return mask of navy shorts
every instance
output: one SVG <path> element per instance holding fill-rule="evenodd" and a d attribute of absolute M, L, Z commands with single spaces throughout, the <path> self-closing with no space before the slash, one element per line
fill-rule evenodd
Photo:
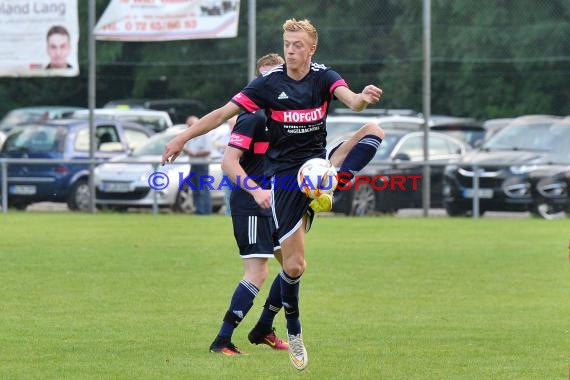
<path fill-rule="evenodd" d="M 278 243 L 276 239 L 275 226 L 272 216 L 232 215 L 232 220 L 235 239 L 239 248 L 240 258 L 270 258 L 274 257 L 274 250 L 279 249 Z"/>
<path fill-rule="evenodd" d="M 309 207 L 311 199 L 299 190 L 297 179 L 298 168 L 294 168 L 275 175 L 272 179 L 272 208 L 273 216 L 277 230 L 277 237 L 280 244 L 301 227 L 304 215 L 308 213 L 312 222 L 312 213 Z"/>

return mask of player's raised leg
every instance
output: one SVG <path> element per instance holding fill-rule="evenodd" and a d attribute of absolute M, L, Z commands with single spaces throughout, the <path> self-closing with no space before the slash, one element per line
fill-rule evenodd
<path fill-rule="evenodd" d="M 339 168 L 338 173 L 338 186 L 335 192 L 343 190 L 341 189 L 352 181 L 356 173 L 363 169 L 372 159 L 376 153 L 384 137 L 384 131 L 375 123 L 367 123 L 361 128 L 349 139 L 343 142 L 332 149 L 328 156 L 333 166 Z M 333 197 L 328 194 L 324 194 L 311 202 L 310 207 L 316 212 L 327 212 L 332 210 Z"/>
<path fill-rule="evenodd" d="M 350 182 L 356 173 L 363 169 L 372 159 L 375 155 L 385 135 L 384 131 L 381 129 L 377 123 L 371 122 L 366 124 L 362 127 L 349 139 L 330 152 L 329 159 L 333 165 L 339 169 L 339 187 Z"/>

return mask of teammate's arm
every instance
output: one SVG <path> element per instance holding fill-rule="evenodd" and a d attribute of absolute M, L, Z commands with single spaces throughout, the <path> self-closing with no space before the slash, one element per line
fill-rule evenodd
<path fill-rule="evenodd" d="M 228 102 L 223 106 L 212 111 L 197 121 L 193 123 L 191 127 L 187 128 L 174 138 L 167 143 L 161 159 L 161 164 L 164 165 L 165 163 L 172 162 L 179 156 L 188 140 L 204 134 L 218 127 L 232 117 L 238 114 L 241 110 L 237 105 L 232 102 Z"/>
<path fill-rule="evenodd" d="M 343 103 L 353 111 L 359 112 L 365 109 L 368 105 L 378 103 L 382 97 L 383 91 L 379 88 L 373 85 L 367 85 L 360 94 L 355 93 L 346 86 L 341 86 L 337 87 L 334 91 L 334 95 Z"/>
<path fill-rule="evenodd" d="M 262 189 L 253 179 L 249 178 L 247 174 L 239 162 L 240 159 L 243 154 L 243 151 L 237 148 L 231 146 L 227 146 L 222 160 L 222 169 L 229 177 L 234 184 L 239 184 L 246 191 L 251 194 L 258 205 L 263 208 L 269 208 L 271 205 L 271 191 Z M 241 180 L 241 184 L 238 180 L 239 177 Z"/>

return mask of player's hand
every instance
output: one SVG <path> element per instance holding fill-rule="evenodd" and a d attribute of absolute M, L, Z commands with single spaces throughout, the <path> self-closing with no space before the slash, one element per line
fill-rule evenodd
<path fill-rule="evenodd" d="M 164 165 L 170 162 L 174 162 L 181 153 L 186 143 L 179 135 L 170 141 L 166 144 L 165 149 L 162 155 L 161 164 Z"/>
<path fill-rule="evenodd" d="M 365 86 L 361 94 L 362 94 L 362 98 L 366 103 L 370 104 L 374 104 L 379 102 L 383 94 L 383 90 L 373 85 L 369 85 Z"/>
<path fill-rule="evenodd" d="M 271 190 L 267 190 L 259 188 L 257 188 L 253 194 L 254 199 L 258 205 L 262 208 L 267 209 L 271 207 Z"/>

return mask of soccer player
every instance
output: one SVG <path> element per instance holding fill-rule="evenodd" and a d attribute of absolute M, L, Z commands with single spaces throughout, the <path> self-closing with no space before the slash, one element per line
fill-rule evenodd
<path fill-rule="evenodd" d="M 222 161 L 222 168 L 235 186 L 231 193 L 230 204 L 234 234 L 244 266 L 244 275 L 234 292 L 219 332 L 210 347 L 210 351 L 232 356 L 243 354 L 231 341 L 233 332 L 249 311 L 257 294 L 268 276 L 268 259 L 274 256 L 274 238 L 275 228 L 270 209 L 260 207 L 258 203 L 268 202 L 266 193 L 261 189 L 264 165 L 264 156 L 269 144 L 269 137 L 265 129 L 265 117 L 259 114 L 244 112 L 239 115 L 232 130 Z M 266 344 L 276 350 L 288 350 L 288 344 L 276 336 L 272 321 L 282 307 L 280 275 L 277 275 L 273 282 L 258 322 L 247 336 L 252 344 Z M 269 54 L 262 57 L 257 61 L 256 70 L 258 74 L 284 63 L 283 58 L 277 54 Z M 281 252 L 276 248 L 275 257 L 281 262 Z"/>
<path fill-rule="evenodd" d="M 343 78 L 335 70 L 311 61 L 318 44 L 318 32 L 309 20 L 288 19 L 283 26 L 284 55 L 286 63 L 255 79 L 223 106 L 207 114 L 192 128 L 185 130 L 166 145 L 162 158 L 162 164 L 173 161 L 179 154 L 186 141 L 217 127 L 242 110 L 253 112 L 264 108 L 267 118 L 266 124 L 270 135 L 270 142 L 266 157 L 267 163 L 266 174 L 272 175 L 271 193 L 255 199 L 261 207 L 271 206 L 282 254 L 281 296 L 286 318 L 290 360 L 295 369 L 302 370 L 308 365 L 308 357 L 303 338 L 299 314 L 299 284 L 306 267 L 304 241 L 308 223 L 309 199 L 291 184 L 295 182 L 298 169 L 307 160 L 313 158 L 326 158 L 326 118 L 330 103 L 335 97 L 353 111 L 363 111 L 368 105 L 380 102 L 383 91 L 375 85 L 368 85 L 359 93 L 354 93 Z M 384 132 L 376 123 L 368 123 L 352 138 L 339 147 L 328 157 L 335 166 L 339 166 L 345 182 L 373 158 L 384 136 Z"/>

